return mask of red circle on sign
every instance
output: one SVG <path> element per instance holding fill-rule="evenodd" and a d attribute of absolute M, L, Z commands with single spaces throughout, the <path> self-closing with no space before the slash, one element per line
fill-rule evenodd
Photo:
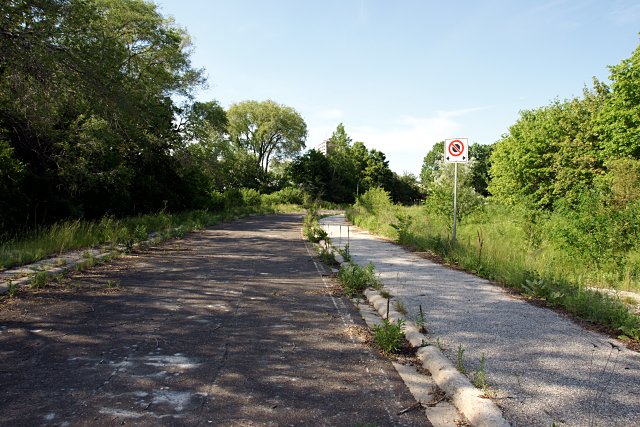
<path fill-rule="evenodd" d="M 454 140 L 449 143 L 448 147 L 448 151 L 452 156 L 457 157 L 461 155 L 464 151 L 464 144 L 462 141 L 458 140 Z"/>

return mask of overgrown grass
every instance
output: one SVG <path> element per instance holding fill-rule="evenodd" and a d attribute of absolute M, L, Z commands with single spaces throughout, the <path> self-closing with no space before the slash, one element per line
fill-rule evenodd
<path fill-rule="evenodd" d="M 381 324 L 373 326 L 374 341 L 376 345 L 383 353 L 388 355 L 396 352 L 400 349 L 405 337 L 404 333 L 402 329 L 404 326 L 404 322 L 401 318 L 395 322 L 391 322 L 384 318 Z"/>
<path fill-rule="evenodd" d="M 502 283 L 532 297 L 544 300 L 551 306 L 560 307 L 579 318 L 607 326 L 622 335 L 636 340 L 640 339 L 640 317 L 631 313 L 622 300 L 613 299 L 589 288 L 594 287 L 610 287 L 623 290 L 640 290 L 640 280 L 633 260 L 626 262 L 626 268 L 619 272 L 614 266 L 602 264 L 597 268 L 563 250 L 550 231 L 561 228 L 552 222 L 561 218 L 538 218 L 534 221 L 519 212 L 500 206 L 488 205 L 481 211 L 468 217 L 457 229 L 457 242 L 451 242 L 451 228 L 450 219 L 430 216 L 421 206 L 405 207 L 393 205 L 382 189 L 366 192 L 347 213 L 347 217 L 356 225 L 392 239 L 421 251 L 428 251 L 442 258 L 444 262 L 458 265 L 480 276 Z"/>
<path fill-rule="evenodd" d="M 351 298 L 352 297 L 361 295 L 367 287 L 380 288 L 382 284 L 376 275 L 374 266 L 371 262 L 363 268 L 353 262 L 349 262 L 342 265 L 338 273 L 338 279 L 342 285 L 345 295 Z"/>
<path fill-rule="evenodd" d="M 225 196 L 218 211 L 199 210 L 173 214 L 165 212 L 121 219 L 107 216 L 98 221 L 89 221 L 77 220 L 58 223 L 48 227 L 42 227 L 27 234 L 0 243 L 0 270 L 37 261 L 52 256 L 58 255 L 67 251 L 106 245 L 112 248 L 123 247 L 130 249 L 134 244 L 148 239 L 150 234 L 159 240 L 174 237 L 182 237 L 188 232 L 251 214 L 263 214 L 277 212 L 301 212 L 303 207 L 290 202 L 303 200 L 301 195 L 290 189 L 281 194 L 277 192 L 269 195 L 261 195 L 254 190 L 241 190 Z"/>

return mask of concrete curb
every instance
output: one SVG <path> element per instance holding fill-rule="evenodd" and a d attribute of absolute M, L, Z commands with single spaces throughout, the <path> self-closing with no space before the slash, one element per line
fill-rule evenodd
<path fill-rule="evenodd" d="M 481 397 L 481 391 L 473 386 L 466 376 L 462 375 L 436 346 L 425 346 L 418 349 L 417 356 L 422 363 L 423 367 L 431 373 L 435 382 L 451 399 L 454 404 L 474 427 L 510 427 L 509 423 L 504 419 L 501 410 L 489 399 Z M 387 300 L 376 291 L 368 288 L 364 293 L 368 300 L 384 319 L 387 315 Z M 420 347 L 428 340 L 412 323 L 406 322 L 404 327 L 407 340 L 415 347 Z M 394 322 L 400 319 L 407 321 L 399 312 L 389 308 L 389 320 Z"/>
<path fill-rule="evenodd" d="M 73 269 L 79 264 L 82 264 L 85 260 L 81 258 L 77 261 L 69 261 L 63 266 L 49 266 L 41 270 L 35 270 L 27 275 L 19 278 L 2 280 L 0 283 L 0 295 L 8 294 L 9 284 L 17 287 L 29 285 L 33 277 L 37 274 L 42 272 L 47 275 L 47 279 L 58 274 L 64 274 Z M 92 260 L 102 261 L 111 257 L 115 254 L 111 251 L 106 252 L 102 252 L 92 256 Z"/>

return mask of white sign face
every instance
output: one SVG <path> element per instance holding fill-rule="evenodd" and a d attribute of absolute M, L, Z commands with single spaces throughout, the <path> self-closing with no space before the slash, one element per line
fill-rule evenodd
<path fill-rule="evenodd" d="M 444 156 L 445 162 L 452 163 L 465 163 L 469 161 L 468 150 L 468 138 L 456 138 L 452 139 L 446 139 L 444 147 Z"/>

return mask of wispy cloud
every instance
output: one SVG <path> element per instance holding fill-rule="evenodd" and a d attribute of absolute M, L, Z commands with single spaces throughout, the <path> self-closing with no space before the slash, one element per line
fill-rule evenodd
<path fill-rule="evenodd" d="M 458 119 L 463 116 L 477 112 L 483 111 L 491 108 L 491 106 L 483 106 L 456 110 L 440 111 L 431 116 L 405 116 L 396 120 L 396 125 L 386 129 L 382 129 L 372 126 L 358 126 L 347 130 L 354 140 L 364 141 L 366 145 L 387 153 L 412 151 L 417 150 L 424 151 L 424 155 L 437 141 L 456 136 L 465 136 L 458 133 L 465 130 Z"/>
<path fill-rule="evenodd" d="M 626 24 L 636 22 L 640 22 L 640 4 L 635 4 L 633 5 L 620 7 L 613 10 L 609 13 L 610 18 L 614 21 L 622 24 Z"/>
<path fill-rule="evenodd" d="M 420 170 L 424 156 L 430 151 L 435 143 L 448 138 L 468 136 L 462 133 L 469 131 L 463 123 L 462 117 L 493 108 L 489 106 L 482 106 L 455 110 L 439 111 L 429 116 L 405 116 L 396 120 L 395 126 L 382 129 L 375 126 L 357 126 L 346 129 L 354 141 L 362 141 L 370 148 L 374 148 L 384 152 L 389 160 L 391 168 L 397 172 L 407 171 L 418 174 Z"/>
<path fill-rule="evenodd" d="M 327 110 L 322 110 L 316 113 L 316 116 L 320 119 L 332 120 L 336 120 L 340 119 L 344 117 L 344 113 L 342 110 L 338 109 L 325 109 Z"/>
<path fill-rule="evenodd" d="M 468 136 L 460 133 L 467 131 L 461 118 L 490 109 L 493 106 L 481 106 L 454 110 L 442 110 L 428 116 L 405 116 L 399 117 L 387 124 L 353 124 L 349 122 L 348 116 L 338 109 L 329 109 L 318 112 L 314 116 L 334 120 L 339 119 L 343 121 L 347 132 L 353 141 L 363 141 L 368 148 L 374 148 L 386 154 L 391 168 L 397 172 L 408 171 L 415 173 L 419 173 L 423 158 L 436 143 L 447 138 Z M 311 148 L 330 137 L 335 128 L 335 124 L 330 125 L 316 124 L 308 128 L 309 133 L 306 147 Z"/>

